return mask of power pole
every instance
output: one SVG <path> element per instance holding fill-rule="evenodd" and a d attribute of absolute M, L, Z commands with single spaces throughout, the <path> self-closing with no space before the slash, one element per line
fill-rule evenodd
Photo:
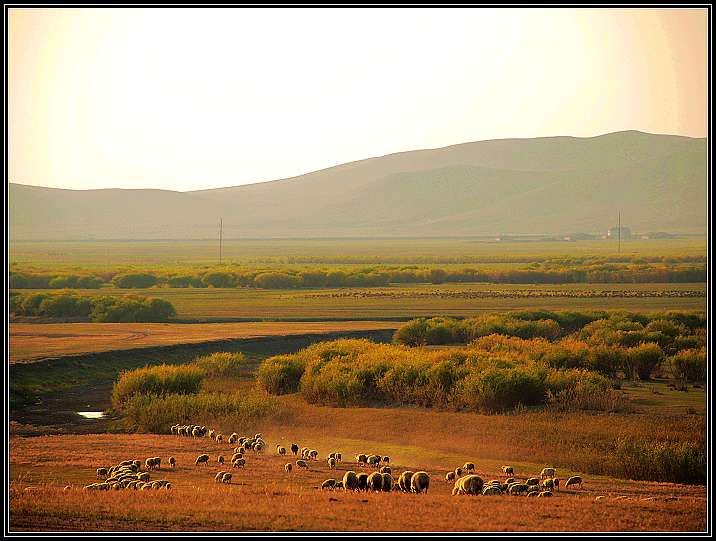
<path fill-rule="evenodd" d="M 618 254 L 620 254 L 620 248 L 621 234 L 621 230 L 620 211 L 618 214 Z"/>
<path fill-rule="evenodd" d="M 222 261 L 222 254 L 223 232 L 223 220 L 224 219 L 220 218 L 219 239 L 219 265 L 221 265 Z"/>

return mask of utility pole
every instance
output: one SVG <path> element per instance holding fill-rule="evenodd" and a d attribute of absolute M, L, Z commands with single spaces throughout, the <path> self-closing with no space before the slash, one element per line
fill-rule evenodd
<path fill-rule="evenodd" d="M 222 263 L 222 254 L 223 232 L 223 220 L 224 219 L 220 218 L 219 237 L 219 265 L 223 264 Z"/>
<path fill-rule="evenodd" d="M 620 211 L 618 214 L 618 254 L 620 254 L 621 231 L 621 228 Z"/>

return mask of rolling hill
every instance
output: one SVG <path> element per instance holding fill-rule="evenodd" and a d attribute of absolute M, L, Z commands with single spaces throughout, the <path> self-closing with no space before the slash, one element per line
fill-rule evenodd
<path fill-rule="evenodd" d="M 614 223 L 617 211 L 621 210 L 624 224 L 635 231 L 707 232 L 707 140 L 627 131 L 588 138 L 558 137 L 480 141 L 436 149 L 410 151 L 353 162 L 287 179 L 226 188 L 187 192 L 146 189 L 65 190 L 10 183 L 9 188 L 9 240 L 172 239 L 216 238 L 218 217 L 223 217 L 225 238 L 268 237 L 446 236 L 589 232 L 603 232 Z"/>

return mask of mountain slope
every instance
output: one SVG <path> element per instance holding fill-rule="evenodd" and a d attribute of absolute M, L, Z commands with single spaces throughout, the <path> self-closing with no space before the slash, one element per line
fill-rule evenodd
<path fill-rule="evenodd" d="M 621 210 L 626 225 L 637 231 L 662 230 L 681 232 L 706 232 L 706 140 L 629 131 L 588 138 L 560 137 L 482 141 L 437 149 L 413 151 L 362 160 L 292 178 L 256 184 L 183 193 L 161 190 L 63 190 L 11 184 L 9 192 L 10 236 L 12 240 L 53 239 L 103 239 L 214 238 L 219 215 L 223 217 L 225 237 L 390 236 L 476 235 L 503 233 L 564 233 L 578 231 L 601 232 L 613 224 L 616 211 Z"/>

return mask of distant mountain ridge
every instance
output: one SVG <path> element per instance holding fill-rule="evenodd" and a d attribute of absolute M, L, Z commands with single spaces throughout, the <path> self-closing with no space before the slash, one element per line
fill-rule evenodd
<path fill-rule="evenodd" d="M 65 190 L 10 183 L 9 190 L 10 240 L 215 239 L 219 217 L 223 217 L 225 238 L 297 237 L 454 236 L 545 233 L 602 232 L 614 224 L 617 212 L 621 210 L 623 223 L 634 231 L 707 232 L 707 139 L 628 131 L 587 138 L 557 137 L 479 141 L 435 149 L 410 151 L 352 162 L 291 178 L 234 187 L 186 192 L 146 189 Z"/>

